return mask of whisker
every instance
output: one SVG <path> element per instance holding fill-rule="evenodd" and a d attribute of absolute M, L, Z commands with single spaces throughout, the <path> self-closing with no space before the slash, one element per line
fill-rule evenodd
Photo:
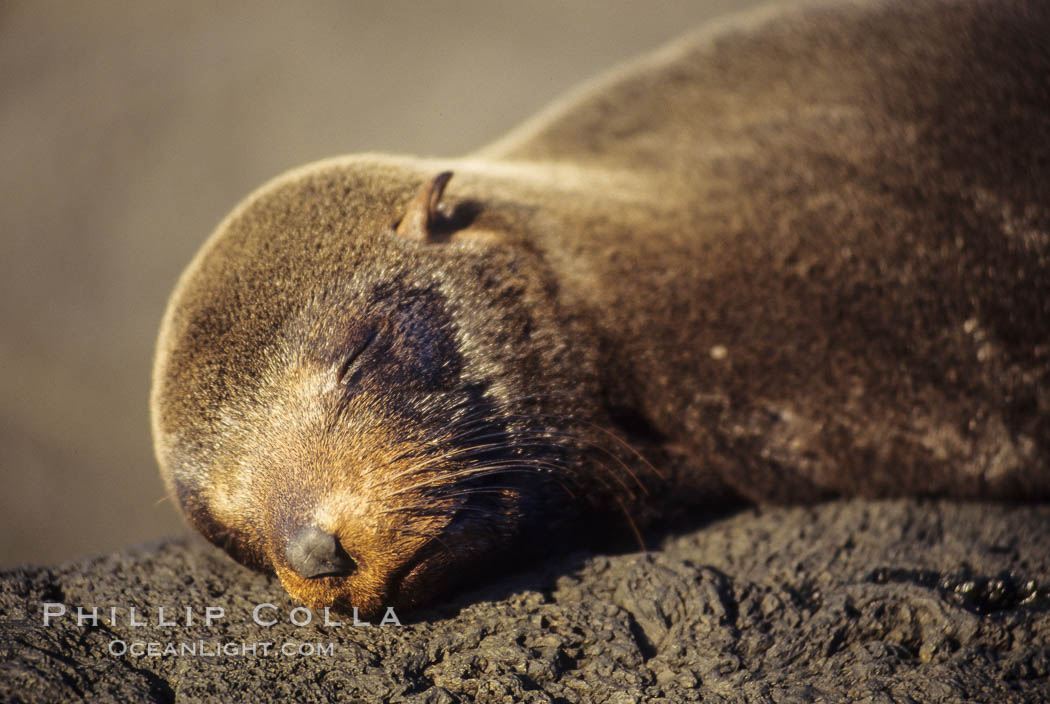
<path fill-rule="evenodd" d="M 655 468 L 641 453 L 625 440 L 608 429 L 600 425 L 582 418 L 573 417 L 568 419 L 562 416 L 551 414 L 538 414 L 533 418 L 545 418 L 557 421 L 564 421 L 580 423 L 603 433 L 620 444 L 623 447 L 629 451 L 651 471 L 660 479 L 666 479 L 663 473 Z M 595 447 L 601 447 L 597 445 L 592 445 Z"/>
<path fill-rule="evenodd" d="M 477 478 L 496 475 L 515 474 L 527 474 L 536 477 L 536 470 L 525 467 L 508 466 L 494 468 L 484 467 L 465 469 L 446 474 L 435 474 L 423 480 L 390 492 L 389 496 L 396 496 L 434 486 L 439 486 L 456 479 Z"/>
<path fill-rule="evenodd" d="M 616 500 L 628 523 L 637 541 L 641 551 L 646 552 L 647 550 L 645 543 L 640 531 L 637 526 L 630 513 L 618 496 Z"/>

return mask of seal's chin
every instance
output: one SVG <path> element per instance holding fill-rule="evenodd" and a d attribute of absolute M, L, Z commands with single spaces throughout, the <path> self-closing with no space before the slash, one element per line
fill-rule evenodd
<path fill-rule="evenodd" d="M 382 615 L 388 607 L 403 609 L 415 608 L 431 602 L 454 585 L 455 581 L 449 577 L 460 572 L 439 552 L 427 551 L 391 575 L 380 578 L 365 571 L 349 575 L 303 578 L 288 567 L 278 566 L 276 572 L 286 590 L 294 599 L 314 608 L 328 607 L 337 612 L 349 613 L 355 609 L 360 618 L 367 619 Z"/>
<path fill-rule="evenodd" d="M 330 607 L 334 611 L 347 613 L 356 609 L 359 618 L 372 618 L 383 614 L 387 608 L 412 609 L 429 604 L 478 573 L 482 566 L 490 566 L 511 542 L 516 522 L 510 514 L 505 514 L 497 532 L 491 524 L 462 516 L 446 519 L 443 526 L 429 537 L 417 536 L 412 540 L 390 536 L 379 544 L 386 549 L 355 553 L 360 559 L 349 574 L 305 576 L 291 567 L 286 560 L 276 561 L 275 570 L 285 589 L 294 599 L 314 608 Z"/>
<path fill-rule="evenodd" d="M 361 576 L 330 576 L 305 579 L 286 567 L 278 566 L 276 572 L 284 588 L 292 598 L 308 606 L 315 608 L 329 607 L 336 611 L 350 613 L 355 607 L 360 617 L 366 619 L 382 613 L 388 604 L 385 592 L 372 589 Z"/>

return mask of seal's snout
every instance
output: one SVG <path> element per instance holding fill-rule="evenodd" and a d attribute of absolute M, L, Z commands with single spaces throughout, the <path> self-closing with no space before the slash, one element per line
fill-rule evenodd
<path fill-rule="evenodd" d="M 344 550 L 335 536 L 322 530 L 314 524 L 307 524 L 286 545 L 286 557 L 290 568 L 302 578 L 314 578 L 324 576 L 345 576 L 353 573 L 357 567 L 356 562 Z"/>

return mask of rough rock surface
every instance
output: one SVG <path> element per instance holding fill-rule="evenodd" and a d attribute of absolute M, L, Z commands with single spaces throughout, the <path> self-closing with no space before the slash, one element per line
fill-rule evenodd
<path fill-rule="evenodd" d="M 293 608 L 276 579 L 246 570 L 193 536 L 53 567 L 28 567 L 0 572 L 0 701 L 326 701 L 332 698 L 382 702 L 687 702 L 691 701 L 1050 702 L 1050 505 L 1009 506 L 929 501 L 843 501 L 816 506 L 742 511 L 666 540 L 649 554 L 573 554 L 478 588 L 428 611 L 400 615 L 404 625 L 336 626 L 290 624 Z M 237 655 L 113 655 L 124 646 L 153 642 L 156 648 L 191 646 L 211 653 L 228 645 Z M 99 625 L 77 625 L 76 607 L 99 607 Z M 43 627 L 43 602 L 62 603 L 68 611 Z M 280 618 L 274 626 L 258 626 L 251 619 L 254 605 L 269 602 L 259 616 Z M 202 622 L 206 607 L 223 607 L 224 616 L 209 627 Z M 166 606 L 164 618 L 179 625 L 158 626 L 159 606 Z M 147 626 L 129 625 L 129 606 Z M 240 655 L 240 649 L 254 642 L 256 654 Z M 280 654 L 300 646 L 314 654 Z M 185 625 L 185 609 L 193 611 L 193 625 Z M 119 607 L 111 625 L 109 606 Z"/>

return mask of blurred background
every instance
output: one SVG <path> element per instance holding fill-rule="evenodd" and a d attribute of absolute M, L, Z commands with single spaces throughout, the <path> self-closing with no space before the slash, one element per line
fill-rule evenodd
<path fill-rule="evenodd" d="M 0 566 L 54 562 L 113 549 L 185 530 L 159 479 L 151 447 L 146 406 L 156 325 L 179 272 L 222 216 L 253 188 L 284 170 L 316 159 L 357 151 L 386 151 L 428 156 L 457 156 L 494 139 L 577 83 L 693 28 L 706 19 L 758 3 L 739 0 L 584 1 L 336 2 L 88 2 L 0 1 L 0 267 Z"/>

